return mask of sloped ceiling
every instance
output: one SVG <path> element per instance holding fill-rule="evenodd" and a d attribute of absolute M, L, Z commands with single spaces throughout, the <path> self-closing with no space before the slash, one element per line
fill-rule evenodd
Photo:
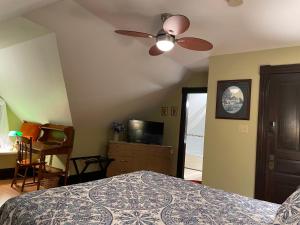
<path fill-rule="evenodd" d="M 112 121 L 125 119 L 140 111 L 148 109 L 162 101 L 169 91 L 181 81 L 190 72 L 171 59 L 164 57 L 149 57 L 144 51 L 144 46 L 135 40 L 125 39 L 114 33 L 114 27 L 96 16 L 73 1 L 66 0 L 28 14 L 27 18 L 55 32 L 57 39 L 70 106 L 73 121 L 76 131 L 76 148 L 74 154 L 95 154 L 105 150 L 105 146 L 109 137 L 107 133 Z"/>
<path fill-rule="evenodd" d="M 72 121 L 65 87 L 58 52 L 55 35 L 53 34 L 48 34 L 0 50 L 0 96 L 3 97 L 14 113 L 22 120 L 44 123 L 48 122 L 71 125 Z"/>
<path fill-rule="evenodd" d="M 61 0 L 1 0 L 0 3 L 0 21 L 2 21 L 16 17 L 20 16 L 38 8 L 46 6 L 47 5 Z"/>
<path fill-rule="evenodd" d="M 300 18 L 299 10 L 300 6 L 300 0 L 244 0 L 244 4 L 238 7 L 229 7 L 225 0 L 190 0 L 188 1 L 176 0 L 169 1 L 162 0 L 73 0 L 116 28 L 139 30 L 155 34 L 160 27 L 160 14 L 167 12 L 175 14 L 183 14 L 190 18 L 191 22 L 190 30 L 181 36 L 194 36 L 206 39 L 210 41 L 214 44 L 214 50 L 207 52 L 197 52 L 191 51 L 178 47 L 169 53 L 165 54 L 165 56 L 190 69 L 197 71 L 207 71 L 208 65 L 208 57 L 211 55 L 216 55 L 292 46 L 296 46 L 300 45 L 300 27 L 297 22 Z M 55 2 L 59 2 L 59 0 L 0 0 L 0 21 L 6 19 L 25 14 L 35 9 L 37 9 Z M 138 41 L 144 45 L 144 53 L 146 54 L 153 42 L 141 39 Z M 113 51 L 118 51 L 117 47 L 113 47 Z"/>
<path fill-rule="evenodd" d="M 0 49 L 30 40 L 43 35 L 50 33 L 46 28 L 32 22 L 26 19 L 21 17 L 16 17 L 18 18 L 11 19 L 0 23 Z"/>
<path fill-rule="evenodd" d="M 143 0 L 75 0 L 103 20 L 111 24 L 116 28 L 142 31 L 156 34 L 160 27 L 160 14 L 165 12 L 173 14 L 181 14 L 185 15 L 190 19 L 191 23 L 190 29 L 185 33 L 179 36 L 194 36 L 209 40 L 215 45 L 212 51 L 204 53 L 191 51 L 178 47 L 166 55 L 182 65 L 195 70 L 207 70 L 208 64 L 208 56 L 213 55 L 242 52 L 265 49 L 300 45 L 300 27 L 298 21 L 300 21 L 300 15 L 299 11 L 300 5 L 300 0 L 244 0 L 244 4 L 239 7 L 228 7 L 226 0 L 173 0 L 169 1 L 163 0 L 153 0 L 149 1 Z M 147 54 L 147 50 L 152 45 L 141 39 L 140 41 L 145 45 L 144 54 Z"/>

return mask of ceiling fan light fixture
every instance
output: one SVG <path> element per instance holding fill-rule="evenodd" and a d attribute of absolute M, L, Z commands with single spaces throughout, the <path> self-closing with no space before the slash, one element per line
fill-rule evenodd
<path fill-rule="evenodd" d="M 174 41 L 175 43 L 175 39 L 172 35 L 165 34 L 157 36 L 157 38 L 156 45 L 158 49 L 164 52 L 165 52 L 169 51 L 173 49 L 175 44 Z"/>
<path fill-rule="evenodd" d="M 243 0 L 226 0 L 229 6 L 234 7 L 235 7 L 239 6 L 243 4 Z"/>
<path fill-rule="evenodd" d="M 151 38 L 156 39 L 155 44 L 150 47 L 148 52 L 150 56 L 158 56 L 173 49 L 176 44 L 183 48 L 196 51 L 208 51 L 212 49 L 213 45 L 209 42 L 203 39 L 198 38 L 194 37 L 184 37 L 177 39 L 176 36 L 183 33 L 188 29 L 190 25 L 190 21 L 187 17 L 183 15 L 179 15 L 163 14 L 162 17 L 162 29 L 160 29 L 156 35 L 146 33 L 137 31 L 125 30 L 115 30 L 115 32 L 119 34 L 133 37 L 144 38 Z"/>

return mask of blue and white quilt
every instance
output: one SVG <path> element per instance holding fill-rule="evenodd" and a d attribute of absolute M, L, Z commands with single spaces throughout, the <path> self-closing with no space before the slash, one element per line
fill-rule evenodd
<path fill-rule="evenodd" d="M 279 205 L 256 200 L 204 186 L 180 179 L 148 171 L 140 171 L 95 181 L 29 193 L 9 200 L 0 208 L 0 225 L 9 225 L 79 225 L 145 225 L 164 224 L 168 225 L 227 224 L 272 224 Z"/>

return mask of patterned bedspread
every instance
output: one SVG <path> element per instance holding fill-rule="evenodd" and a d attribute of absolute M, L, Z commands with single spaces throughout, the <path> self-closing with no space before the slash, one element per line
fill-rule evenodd
<path fill-rule="evenodd" d="M 141 171 L 86 183 L 33 192 L 8 200 L 0 209 L 0 225 L 46 225 L 51 224 L 56 225 L 60 224 L 71 225 L 76 224 L 89 225 L 93 224 L 98 225 L 107 225 L 111 224 L 118 225 L 152 225 L 156 224 L 179 225 L 214 224 L 272 224 L 279 205 L 256 200 L 214 189 L 201 185 L 175 178 L 152 172 L 144 171 Z"/>

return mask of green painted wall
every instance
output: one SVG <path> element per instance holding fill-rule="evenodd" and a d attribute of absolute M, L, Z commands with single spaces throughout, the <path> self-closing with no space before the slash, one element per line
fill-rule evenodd
<path fill-rule="evenodd" d="M 300 47 L 285 48 L 243 53 L 226 55 L 214 56 L 210 58 L 209 66 L 208 93 L 204 155 L 203 180 L 204 184 L 212 187 L 217 188 L 251 197 L 254 197 L 255 177 L 256 153 L 257 125 L 258 117 L 259 81 L 259 71 L 261 65 L 272 65 L 293 64 L 300 63 Z M 242 121 L 243 120 L 216 119 L 215 116 L 217 85 L 217 80 L 231 80 L 233 79 L 252 79 L 252 86 L 250 116 L 250 120 Z"/>
<path fill-rule="evenodd" d="M 9 105 L 7 103 L 7 112 L 9 127 L 10 130 L 19 130 L 21 126 L 22 122 L 11 109 Z"/>
<path fill-rule="evenodd" d="M 10 130 L 19 130 L 22 123 L 22 122 L 15 114 L 11 109 L 9 105 L 7 103 L 7 112 L 9 127 Z M 1 154 L 0 157 L 0 169 L 9 168 L 13 168 L 15 165 L 16 159 L 16 155 L 14 154 L 6 154 L 8 155 Z"/>

